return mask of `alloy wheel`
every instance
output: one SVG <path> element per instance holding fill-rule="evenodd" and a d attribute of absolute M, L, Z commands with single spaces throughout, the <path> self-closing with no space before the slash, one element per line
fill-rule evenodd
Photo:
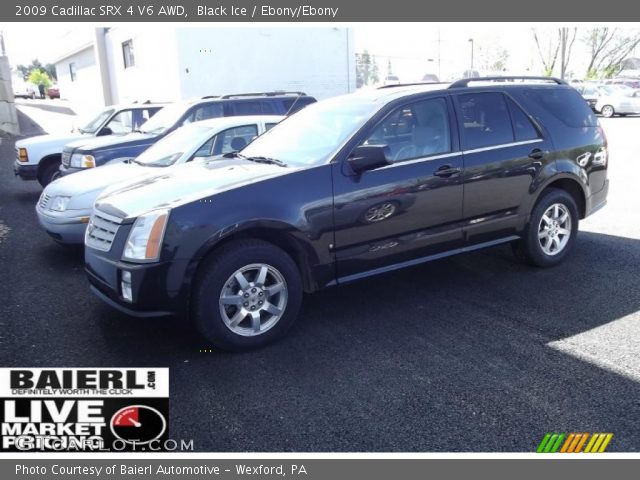
<path fill-rule="evenodd" d="M 569 241 L 571 234 L 572 224 L 571 215 L 568 208 L 563 203 L 555 203 L 548 208 L 542 216 L 538 229 L 538 240 L 543 251 L 546 255 L 553 256 L 558 254 L 564 250 Z"/>
<path fill-rule="evenodd" d="M 265 264 L 257 263 L 245 266 L 237 270 L 227 279 L 219 298 L 219 310 L 225 324 L 233 333 L 243 336 L 256 336 L 264 333 L 275 326 L 282 317 L 286 308 L 288 297 L 288 291 L 286 281 L 280 272 L 272 266 Z"/>

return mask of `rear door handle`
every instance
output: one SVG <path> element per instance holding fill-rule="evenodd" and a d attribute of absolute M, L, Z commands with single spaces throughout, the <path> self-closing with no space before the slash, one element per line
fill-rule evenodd
<path fill-rule="evenodd" d="M 434 172 L 435 177 L 436 176 L 441 177 L 446 177 L 444 178 L 451 177 L 457 175 L 461 173 L 461 169 L 459 168 L 452 167 L 451 165 L 444 165 L 440 167 Z"/>
<path fill-rule="evenodd" d="M 536 148 L 529 153 L 528 157 L 535 160 L 539 160 L 543 159 L 545 153 L 543 150 Z"/>

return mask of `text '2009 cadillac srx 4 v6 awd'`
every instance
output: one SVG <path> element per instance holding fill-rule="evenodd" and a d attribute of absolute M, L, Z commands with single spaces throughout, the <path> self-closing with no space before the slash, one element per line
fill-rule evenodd
<path fill-rule="evenodd" d="M 542 268 L 558 264 L 571 252 L 579 221 L 606 203 L 608 144 L 595 116 L 576 90 L 556 79 L 504 77 L 462 80 L 449 85 L 398 85 L 332 98 L 305 108 L 237 152 L 128 184 L 97 200 L 86 235 L 86 268 L 94 292 L 109 304 L 134 315 L 181 314 L 192 318 L 203 335 L 218 347 L 234 350 L 258 347 L 284 334 L 297 316 L 303 293 L 466 251 L 511 242 L 517 255 Z"/>

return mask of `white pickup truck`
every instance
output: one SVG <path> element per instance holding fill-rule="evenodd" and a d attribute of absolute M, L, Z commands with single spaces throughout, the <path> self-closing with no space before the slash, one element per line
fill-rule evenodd
<path fill-rule="evenodd" d="M 137 129 L 165 105 L 145 103 L 122 106 L 111 106 L 106 108 L 85 125 L 67 134 L 57 135 L 41 135 L 17 141 L 15 145 L 17 158 L 14 164 L 14 174 L 25 180 L 37 180 L 44 187 L 52 181 L 57 176 L 63 148 L 67 143 L 85 138 L 107 135 L 124 135 Z"/>

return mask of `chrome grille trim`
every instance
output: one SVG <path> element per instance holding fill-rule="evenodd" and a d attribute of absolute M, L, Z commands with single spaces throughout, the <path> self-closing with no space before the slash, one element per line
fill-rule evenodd
<path fill-rule="evenodd" d="M 92 248 L 106 252 L 110 251 L 112 245 L 117 233 L 122 220 L 94 209 L 87 227 L 85 238 L 85 245 Z"/>
<path fill-rule="evenodd" d="M 39 203 L 39 204 L 42 209 L 46 209 L 49 201 L 50 200 L 50 196 L 43 192 L 40 198 Z"/>

